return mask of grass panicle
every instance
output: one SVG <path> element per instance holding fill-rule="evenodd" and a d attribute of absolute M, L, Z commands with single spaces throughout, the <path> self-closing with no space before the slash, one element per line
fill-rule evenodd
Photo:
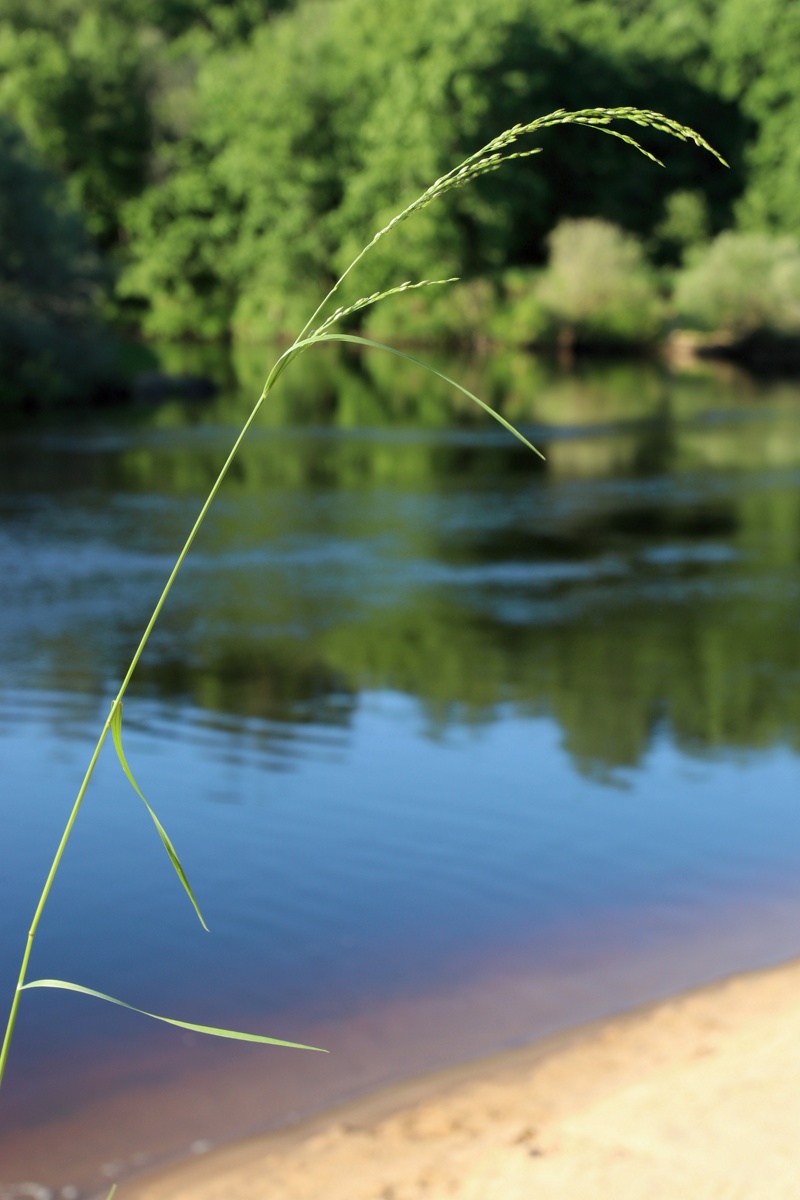
<path fill-rule="evenodd" d="M 533 147 L 505 153 L 522 138 L 556 126 L 577 125 L 594 129 L 619 139 L 659 166 L 664 163 L 636 139 L 612 125 L 616 121 L 626 121 L 694 144 L 712 154 L 722 165 L 728 166 L 720 154 L 696 131 L 657 112 L 631 107 L 604 108 L 596 107 L 570 112 L 560 109 L 527 123 L 514 125 L 497 136 L 434 182 L 374 234 L 343 272 L 302 330 L 298 340 L 304 338 L 320 313 L 364 256 L 399 224 L 455 188 L 462 187 L 484 175 L 497 170 L 504 164 L 513 160 L 530 157 L 541 152 L 542 147 Z M 369 300 L 372 304 L 391 292 L 377 294 Z"/>

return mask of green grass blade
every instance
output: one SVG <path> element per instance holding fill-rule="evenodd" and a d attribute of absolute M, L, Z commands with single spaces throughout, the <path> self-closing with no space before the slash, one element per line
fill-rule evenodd
<path fill-rule="evenodd" d="M 117 1190 L 117 1184 L 113 1184 L 107 1196 L 106 1200 L 113 1200 Z"/>
<path fill-rule="evenodd" d="M 20 990 L 36 988 L 50 988 L 71 991 L 91 996 L 159 1021 L 190 1031 L 212 1036 L 262 1044 L 268 1044 L 327 1053 L 323 1048 L 311 1046 L 244 1032 L 230 1030 L 187 1022 L 154 1014 L 92 989 L 62 980 L 43 979 L 26 983 Z"/>
<path fill-rule="evenodd" d="M 147 809 L 157 830 L 163 845 L 204 929 L 208 929 L 181 862 L 169 837 L 156 814 L 144 796 L 135 779 L 128 764 L 123 750 L 121 736 L 122 714 L 122 703 L 120 702 L 115 709 L 112 719 L 111 728 L 114 744 L 118 758 L 125 774 Z"/>
<path fill-rule="evenodd" d="M 297 348 L 325 342 L 338 341 L 350 342 L 382 350 L 404 359 L 428 371 L 453 387 L 469 398 L 513 435 L 542 460 L 546 457 L 512 425 L 494 409 L 459 383 L 426 363 L 392 346 L 367 338 L 353 334 L 335 333 L 325 333 L 295 344 Z"/>

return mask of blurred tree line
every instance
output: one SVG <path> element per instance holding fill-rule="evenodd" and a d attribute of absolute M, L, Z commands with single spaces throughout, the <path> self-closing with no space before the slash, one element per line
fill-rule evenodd
<path fill-rule="evenodd" d="M 503 127 L 557 108 L 628 104 L 656 109 L 696 128 L 728 158 L 730 172 L 692 147 L 658 141 L 666 174 L 612 140 L 575 128 L 543 134 L 544 156 L 450 194 L 398 229 L 352 282 L 357 295 L 391 279 L 455 275 L 492 284 L 482 303 L 505 302 L 507 340 L 522 340 L 563 316 L 565 285 L 553 280 L 531 301 L 530 273 L 542 269 L 558 222 L 591 217 L 615 229 L 624 273 L 629 275 L 635 237 L 650 278 L 647 304 L 635 286 L 609 326 L 627 336 L 627 311 L 645 311 L 652 326 L 665 278 L 717 235 L 733 227 L 745 236 L 784 237 L 791 258 L 800 236 L 799 92 L 792 84 L 800 51 L 800 8 L 789 0 L 689 0 L 567 0 L 559 6 L 543 0 L 258 0 L 0 0 L 0 169 L 3 175 L 0 355 L 20 345 L 15 321 L 36 325 L 38 339 L 58 345 L 67 319 L 34 288 L 30 319 L 11 297 L 26 291 L 12 260 L 20 234 L 14 213 L 32 203 L 44 231 L 36 253 L 52 263 L 52 294 L 75 315 L 81 308 L 150 335 L 174 338 L 258 338 L 294 331 L 368 236 L 429 182 Z M 462 298 L 461 307 L 483 321 L 479 290 Z M 775 286 L 794 301 L 800 274 Z M 103 265 L 87 292 L 87 255 Z"/>

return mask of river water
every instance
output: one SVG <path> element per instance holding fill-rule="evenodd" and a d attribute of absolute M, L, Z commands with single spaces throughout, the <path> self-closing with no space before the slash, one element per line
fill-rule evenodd
<path fill-rule="evenodd" d="M 651 364 L 609 364 L 560 373 L 521 355 L 449 366 L 458 379 L 502 408 L 547 454 L 546 465 L 461 400 L 392 361 L 321 357 L 299 369 L 250 436 L 173 591 L 124 704 L 124 747 L 139 784 L 175 842 L 211 931 L 202 931 L 143 807 L 107 745 L 39 931 L 30 977 L 68 979 L 157 1013 L 326 1047 L 329 1055 L 203 1039 L 83 996 L 40 990 L 26 993 L 0 1106 L 0 1195 L 90 1197 L 133 1171 L 305 1115 L 391 1081 L 504 1049 L 729 973 L 773 963 L 800 951 L 800 387 L 707 370 L 676 377 Z M 247 362 L 214 402 L 160 406 L 5 432 L 0 447 L 0 846 L 0 986 L 9 1000 L 34 902 L 108 705 L 172 563 L 257 387 Z"/>

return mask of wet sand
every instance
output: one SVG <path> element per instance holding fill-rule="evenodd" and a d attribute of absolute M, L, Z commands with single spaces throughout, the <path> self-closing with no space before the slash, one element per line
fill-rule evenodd
<path fill-rule="evenodd" d="M 118 1200 L 511 1200 L 598 1200 L 659 1200 L 686 1196 L 696 1200 L 795 1200 L 800 1193 L 800 961 L 782 967 L 742 976 L 535 1045 L 387 1089 L 282 1132 L 242 1141 L 124 1183 Z"/>

